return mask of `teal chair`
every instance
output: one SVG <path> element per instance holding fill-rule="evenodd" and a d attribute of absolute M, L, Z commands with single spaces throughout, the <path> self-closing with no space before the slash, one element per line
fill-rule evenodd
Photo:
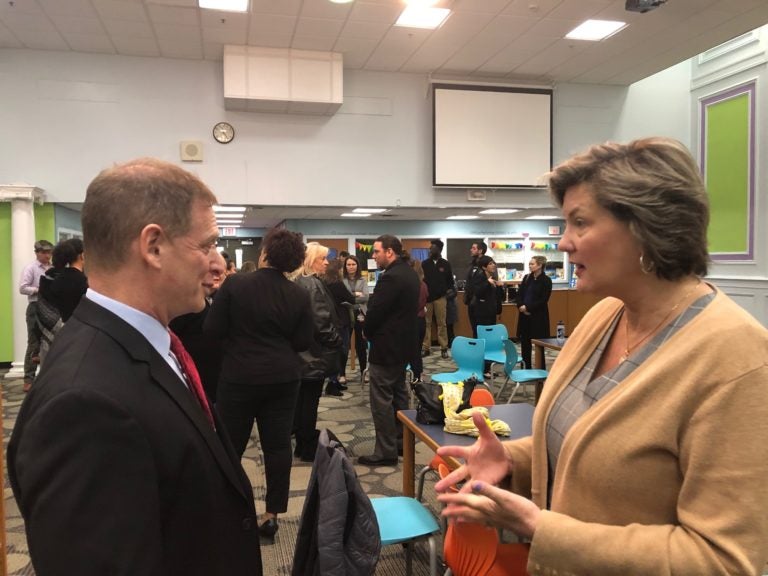
<path fill-rule="evenodd" d="M 430 379 L 434 382 L 459 382 L 474 377 L 481 382 L 485 381 L 483 377 L 486 340 L 468 338 L 459 336 L 454 339 L 451 348 L 451 355 L 458 368 L 455 372 L 433 374 Z"/>
<path fill-rule="evenodd" d="M 485 340 L 485 351 L 484 360 L 490 363 L 490 370 L 491 378 L 490 387 L 494 390 L 494 369 L 495 365 L 503 365 L 506 360 L 506 353 L 504 347 L 504 341 L 509 339 L 508 331 L 504 324 L 497 324 L 493 325 L 477 325 L 477 338 Z"/>
<path fill-rule="evenodd" d="M 440 533 L 440 527 L 432 513 L 427 510 L 423 504 L 411 497 L 398 496 L 394 497 L 372 498 L 371 501 L 379 527 L 382 546 L 401 544 L 406 548 L 406 575 L 411 576 L 412 570 L 413 546 L 415 542 L 423 539 L 427 540 L 429 547 L 430 576 L 437 576 L 438 571 L 437 544 L 436 536 Z"/>
<path fill-rule="evenodd" d="M 546 370 L 534 369 L 514 369 L 520 360 L 514 343 L 510 340 L 505 340 L 504 345 L 506 355 L 506 359 L 504 365 L 504 370 L 506 378 L 496 395 L 496 400 L 500 399 L 502 393 L 506 387 L 507 383 L 511 381 L 515 383 L 515 387 L 510 396 L 507 403 L 511 402 L 521 384 L 546 380 L 548 373 Z"/>

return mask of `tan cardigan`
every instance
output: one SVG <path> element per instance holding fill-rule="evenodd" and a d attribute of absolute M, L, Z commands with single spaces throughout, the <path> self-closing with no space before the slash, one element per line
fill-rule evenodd
<path fill-rule="evenodd" d="M 760 574 L 768 558 L 768 331 L 719 290 L 713 301 L 621 383 L 583 415 L 567 434 L 559 457 L 550 510 L 542 513 L 531 546 L 528 569 L 530 574 L 625 575 L 712 575 Z M 587 313 L 555 362 L 534 415 L 533 437 L 505 444 L 515 463 L 513 488 L 544 508 L 547 491 L 546 423 L 555 399 L 587 360 L 621 308 L 620 300 L 606 298 Z"/>

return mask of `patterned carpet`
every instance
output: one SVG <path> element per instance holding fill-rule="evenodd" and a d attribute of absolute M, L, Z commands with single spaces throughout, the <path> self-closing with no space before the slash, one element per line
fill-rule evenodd
<path fill-rule="evenodd" d="M 372 453 L 374 436 L 368 399 L 368 386 L 363 387 L 358 373 L 348 370 L 349 388 L 341 398 L 323 396 L 321 400 L 318 427 L 331 429 L 345 445 L 352 457 Z M 311 471 L 311 465 L 295 459 L 291 475 L 291 493 L 288 512 L 280 517 L 280 529 L 273 545 L 262 545 L 264 575 L 290 575 L 297 531 L 306 489 Z M 12 576 L 35 575 L 28 554 L 23 523 L 6 477 L 4 481 L 6 517 L 8 574 Z M 356 466 L 360 481 L 366 493 L 372 496 L 389 496 L 402 494 L 402 463 L 395 467 L 376 467 Z M 254 426 L 254 434 L 243 457 L 243 465 L 252 483 L 258 512 L 263 512 L 265 489 L 262 459 Z M 3 442 L 7 445 L 19 408 L 24 397 L 21 380 L 3 380 L 4 426 Z M 383 548 L 375 576 L 400 575 L 405 572 L 404 552 L 401 546 Z M 441 359 L 438 351 L 424 359 L 425 375 L 455 370 L 452 359 Z M 419 545 L 416 550 L 413 567 L 414 576 L 426 575 L 428 571 L 427 545 Z M 416 442 L 416 466 L 418 470 L 432 458 L 433 454 L 423 443 Z M 437 516 L 438 509 L 430 482 L 425 489 L 425 502 Z"/>

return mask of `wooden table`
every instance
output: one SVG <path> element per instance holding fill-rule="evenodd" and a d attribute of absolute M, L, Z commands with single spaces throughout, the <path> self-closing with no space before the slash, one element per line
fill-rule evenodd
<path fill-rule="evenodd" d="M 532 339 L 531 342 L 534 348 L 535 353 L 534 368 L 546 370 L 545 353 L 545 348 L 560 352 L 568 338 L 563 339 L 562 342 L 555 338 L 542 338 L 540 339 Z M 539 399 L 543 388 L 543 381 L 537 381 L 535 384 L 535 395 L 534 404 L 538 404 Z"/>
<path fill-rule="evenodd" d="M 468 446 L 473 444 L 477 438 L 469 436 L 448 433 L 443 430 L 443 424 L 422 424 L 416 421 L 416 410 L 403 410 L 397 412 L 397 417 L 403 424 L 403 495 L 413 497 L 415 493 L 415 438 L 417 437 L 435 451 L 441 446 L 451 445 Z M 501 440 L 522 438 L 531 435 L 532 418 L 534 409 L 531 404 L 507 404 L 490 406 L 490 419 L 501 419 L 510 426 L 511 433 L 510 437 L 500 437 Z M 452 458 L 446 458 L 446 462 L 450 467 L 455 468 L 459 466 L 460 462 Z"/>

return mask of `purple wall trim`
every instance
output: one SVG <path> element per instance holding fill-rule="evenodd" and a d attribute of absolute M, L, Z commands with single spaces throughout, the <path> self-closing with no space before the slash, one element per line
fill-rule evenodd
<path fill-rule="evenodd" d="M 729 253 L 712 253 L 711 258 L 715 261 L 754 261 L 754 237 L 755 187 L 756 95 L 756 80 L 717 93 L 700 100 L 701 117 L 700 122 L 700 165 L 703 177 L 706 178 L 707 110 L 709 106 L 744 94 L 748 94 L 749 104 L 749 142 L 748 209 L 747 252 Z"/>

